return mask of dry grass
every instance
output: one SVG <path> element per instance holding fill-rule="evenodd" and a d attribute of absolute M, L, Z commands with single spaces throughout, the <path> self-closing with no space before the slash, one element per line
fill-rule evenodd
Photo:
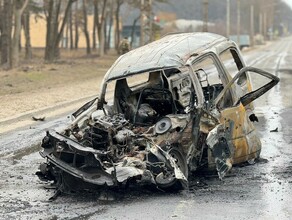
<path fill-rule="evenodd" d="M 113 51 L 103 57 L 98 57 L 96 52 L 89 56 L 84 55 L 86 50 L 62 50 L 62 59 L 52 64 L 45 63 L 42 58 L 45 51 L 39 49 L 33 50 L 34 58 L 30 61 L 23 61 L 19 68 L 7 71 L 0 69 L 0 96 L 1 104 L 0 121 L 13 116 L 30 111 L 44 108 L 62 102 L 66 102 L 87 96 L 96 95 L 99 91 L 99 84 L 107 70 L 118 57 Z"/>
<path fill-rule="evenodd" d="M 117 56 L 111 52 L 110 54 L 100 58 L 95 54 L 88 56 L 83 55 L 85 51 L 69 51 L 62 51 L 62 59 L 52 64 L 47 64 L 40 58 L 43 54 L 43 50 L 34 50 L 34 58 L 30 61 L 22 62 L 21 67 L 8 71 L 0 70 L 0 96 L 19 93 L 36 90 L 44 88 L 52 89 L 57 86 L 60 85 L 73 83 L 77 81 L 79 82 L 91 79 L 102 77 L 113 62 L 116 60 Z"/>

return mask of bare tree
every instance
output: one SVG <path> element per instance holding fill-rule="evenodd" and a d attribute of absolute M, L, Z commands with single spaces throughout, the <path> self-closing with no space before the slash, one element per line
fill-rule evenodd
<path fill-rule="evenodd" d="M 124 0 L 117 0 L 116 4 L 115 17 L 115 28 L 116 26 L 115 31 L 115 49 L 118 50 L 118 46 L 120 41 L 120 34 L 121 36 L 120 31 L 120 10 L 121 6 L 124 2 Z"/>
<path fill-rule="evenodd" d="M 88 29 L 87 12 L 87 5 L 85 0 L 83 0 L 82 9 L 83 7 L 83 30 L 85 35 L 86 41 L 87 51 L 86 49 L 88 55 L 89 54 L 91 53 L 90 39 Z"/>
<path fill-rule="evenodd" d="M 3 21 L 2 23 L 3 15 L 3 2 L 4 1 L 0 0 L 0 65 L 1 63 L 1 51 L 2 53 L 1 48 L 2 42 L 1 44 L 2 40 L 2 30 L 3 32 L 2 27 L 2 25 Z"/>
<path fill-rule="evenodd" d="M 42 13 L 43 11 L 43 7 L 38 4 L 38 2 L 34 0 L 29 0 L 28 6 L 27 6 L 22 15 L 22 26 L 24 31 L 25 43 L 25 59 L 31 59 L 32 57 L 32 47 L 31 43 L 30 26 L 30 21 L 31 15 L 34 15 L 35 20 L 37 20 L 39 18 L 43 19 Z"/>
<path fill-rule="evenodd" d="M 72 4 L 72 3 L 77 0 L 68 0 L 60 28 L 59 29 L 59 24 L 61 5 L 61 0 L 49 0 L 48 5 L 44 7 L 48 7 L 47 14 L 47 28 L 46 41 L 45 56 L 45 60 L 49 62 L 51 62 L 59 58 L 60 54 L 59 45 L 62 38 L 65 26 L 68 19 L 69 12 Z"/>
<path fill-rule="evenodd" d="M 107 15 L 109 22 L 108 27 L 109 27 L 105 37 L 106 37 L 105 53 L 107 53 L 107 52 L 110 48 L 111 41 L 112 35 L 113 18 L 114 14 L 114 4 L 113 0 L 110 0 L 109 9 L 109 13 Z"/>
<path fill-rule="evenodd" d="M 68 18 L 69 22 L 68 23 L 69 28 L 70 42 L 70 48 L 72 51 L 73 47 L 73 43 L 74 45 L 73 41 L 74 43 L 73 36 L 73 25 L 72 18 L 73 20 L 72 11 L 72 5 L 71 5 Z"/>
<path fill-rule="evenodd" d="M 12 1 L 10 0 L 4 0 L 3 4 L 3 8 L 1 16 L 1 41 L 1 64 L 4 65 L 4 64 L 9 66 L 10 64 L 10 54 L 11 42 L 12 22 L 12 14 L 13 16 L 12 9 L 13 8 Z"/>
<path fill-rule="evenodd" d="M 0 0 L 0 19 L 4 18 L 2 17 L 3 11 L 3 2 L 4 1 Z M 2 23 L 0 20 L 0 61 L 1 59 L 1 41 L 2 27 Z"/>
<path fill-rule="evenodd" d="M 26 9 L 23 14 L 22 23 L 24 31 L 25 39 L 25 59 L 31 59 L 32 57 L 31 41 L 30 32 L 30 11 L 27 9 Z"/>
<path fill-rule="evenodd" d="M 75 39 L 74 48 L 77 49 L 78 49 L 79 37 L 79 23 L 78 8 L 78 4 L 76 1 L 75 6 L 75 11 L 74 9 L 75 15 L 74 14 L 75 25 L 74 23 L 75 27 Z"/>
<path fill-rule="evenodd" d="M 48 8 L 47 9 L 47 15 L 46 19 L 47 23 L 46 44 L 45 53 L 45 60 L 49 61 L 53 60 L 55 56 L 59 56 L 59 51 L 56 51 L 55 46 L 55 44 L 58 32 L 58 20 L 59 12 L 61 5 L 61 1 L 59 0 L 60 1 L 49 0 L 48 2 L 44 2 L 48 4 L 43 6 Z"/>
<path fill-rule="evenodd" d="M 93 7 L 93 13 L 94 11 L 93 20 L 92 35 L 92 47 L 95 51 L 96 47 L 96 37 L 97 23 L 99 14 L 98 11 L 97 3 L 94 2 Z"/>
<path fill-rule="evenodd" d="M 105 36 L 105 17 L 107 4 L 107 0 L 94 0 L 94 4 L 97 9 L 98 15 L 97 13 L 96 20 L 97 28 L 98 32 L 99 46 L 99 55 L 102 56 L 104 55 Z M 99 19 L 99 11 L 100 1 L 102 2 L 101 7 L 101 16 Z"/>
<path fill-rule="evenodd" d="M 1 62 L 2 66 L 4 64 L 8 66 L 6 67 L 10 67 L 11 60 L 10 62 L 11 54 L 11 40 L 12 26 L 13 6 L 12 1 L 8 0 L 4 0 L 3 7 L 3 11 L 1 20 L 2 24 L 1 44 Z"/>
<path fill-rule="evenodd" d="M 19 65 L 19 51 L 21 28 L 21 18 L 23 13 L 25 9 L 28 4 L 29 0 L 15 0 L 14 3 L 14 31 L 12 41 L 11 53 L 10 66 L 12 68 Z"/>

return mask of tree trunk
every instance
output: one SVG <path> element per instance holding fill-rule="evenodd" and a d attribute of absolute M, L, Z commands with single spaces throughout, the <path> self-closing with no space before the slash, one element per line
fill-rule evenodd
<path fill-rule="evenodd" d="M 59 45 L 62 38 L 65 26 L 67 22 L 70 9 L 72 4 L 75 0 L 69 0 L 66 7 L 60 30 L 58 30 L 59 22 L 58 23 L 61 5 L 61 1 L 59 0 L 53 1 L 55 0 L 50 0 L 48 16 L 47 21 L 47 37 L 46 42 L 45 59 L 46 61 L 51 62 L 59 58 L 60 54 Z"/>
<path fill-rule="evenodd" d="M 60 41 L 59 41 L 57 46 L 56 47 L 57 41 L 59 30 L 59 18 L 61 6 L 61 0 L 55 0 L 56 2 L 54 9 L 54 14 L 52 24 L 52 31 L 53 29 L 51 40 L 52 38 L 52 52 L 50 56 L 49 55 L 50 59 L 46 61 L 53 61 L 60 58 L 60 54 L 59 45 Z"/>
<path fill-rule="evenodd" d="M 84 23 L 84 27 L 83 27 L 86 40 L 87 50 L 86 49 L 88 55 L 89 54 L 91 53 L 90 39 L 87 25 L 88 22 L 87 21 L 87 5 L 85 1 L 86 0 L 83 0 L 83 5 L 82 3 L 83 9 L 83 15 Z"/>
<path fill-rule="evenodd" d="M 108 17 L 109 13 L 107 12 L 106 11 L 104 22 L 104 26 L 103 24 L 104 30 L 103 29 L 104 39 L 104 47 L 103 45 L 104 50 L 104 54 L 107 54 L 107 31 L 108 21 Z"/>
<path fill-rule="evenodd" d="M 32 59 L 32 52 L 31 45 L 30 28 L 30 14 L 29 10 L 25 10 L 23 18 L 23 24 L 25 39 L 25 59 Z"/>
<path fill-rule="evenodd" d="M 96 17 L 95 15 L 96 22 L 95 20 L 97 32 L 98 38 L 98 42 L 100 45 L 100 38 L 101 40 L 100 31 L 100 21 L 99 14 L 100 16 L 99 9 L 99 4 L 98 0 L 94 0 L 94 7 L 96 11 Z"/>
<path fill-rule="evenodd" d="M 52 0 L 51 0 L 48 2 L 47 9 L 47 11 L 45 6 L 44 9 L 46 17 L 46 40 L 45 57 L 48 52 L 49 54 L 49 51 L 47 51 L 49 48 L 50 47 L 46 45 L 49 44 L 51 45 L 49 46 L 53 46 L 51 44 L 50 38 L 51 38 L 50 36 L 52 31 L 51 28 L 51 22 L 53 14 L 54 1 Z"/>
<path fill-rule="evenodd" d="M 72 4 L 70 8 L 69 19 L 69 27 L 70 41 L 70 49 L 72 50 L 74 45 L 73 34 L 73 30 L 72 15 Z"/>
<path fill-rule="evenodd" d="M 78 11 L 78 5 L 76 1 L 75 6 L 75 17 L 74 15 L 75 19 L 75 49 L 78 49 L 79 39 L 79 26 Z"/>
<path fill-rule="evenodd" d="M 70 20 L 69 22 L 70 16 L 69 18 L 70 12 L 69 10 L 69 12 L 66 25 L 65 28 L 65 32 L 64 30 L 65 34 L 65 39 L 64 39 L 65 41 L 65 46 L 63 41 L 62 43 L 63 47 L 65 47 L 67 50 L 69 47 L 69 24 Z"/>
<path fill-rule="evenodd" d="M 16 1 L 15 3 L 14 8 L 14 32 L 12 40 L 11 54 L 10 64 L 10 68 L 14 68 L 14 67 L 18 66 L 19 62 L 19 47 L 21 28 L 21 17 L 22 13 L 21 8 L 18 7 L 21 5 L 17 5 Z M 28 2 L 28 0 L 25 1 Z"/>
<path fill-rule="evenodd" d="M 1 51 L 2 47 L 1 49 L 2 42 L 1 44 L 2 40 L 1 41 L 2 38 L 2 30 L 3 32 L 2 27 L 3 12 L 3 6 L 2 8 L 3 4 L 3 2 L 4 1 L 0 0 L 0 64 L 1 62 Z"/>
<path fill-rule="evenodd" d="M 93 27 L 92 31 L 93 29 L 92 35 L 92 39 L 93 39 L 92 43 L 92 47 L 95 51 L 96 47 L 96 34 L 97 20 L 98 12 L 96 4 L 94 2 L 94 12 L 93 23 Z"/>
<path fill-rule="evenodd" d="M 98 28 L 99 44 L 99 54 L 100 56 L 104 56 L 104 52 L 105 38 L 105 30 L 104 32 L 105 26 L 105 16 L 106 10 L 107 0 L 103 0 L 103 4 L 101 16 L 100 22 L 98 24 Z"/>
<path fill-rule="evenodd" d="M 54 42 L 56 38 L 57 33 L 56 30 L 56 26 L 58 31 L 58 19 L 55 18 L 58 17 L 57 13 L 58 4 L 60 5 L 61 2 L 60 1 L 50 0 L 49 3 L 48 7 L 47 26 L 46 42 L 45 55 L 45 60 L 50 62 L 54 60 L 56 53 L 54 46 Z"/>
<path fill-rule="evenodd" d="M 112 34 L 111 36 L 113 21 L 113 1 L 111 1 L 110 9 L 109 20 L 109 27 L 107 35 L 107 41 L 106 50 L 107 52 L 110 48 L 111 44 L 111 40 Z"/>
<path fill-rule="evenodd" d="M 117 7 L 115 15 L 115 28 L 116 26 L 115 31 L 115 49 L 118 50 L 118 46 L 120 42 L 120 8 L 123 2 L 123 0 L 117 0 Z"/>
<path fill-rule="evenodd" d="M 11 0 L 4 0 L 2 17 L 0 22 L 2 22 L 1 43 L 1 64 L 4 65 L 9 65 L 10 61 L 10 53 L 11 41 L 12 21 L 12 4 Z"/>

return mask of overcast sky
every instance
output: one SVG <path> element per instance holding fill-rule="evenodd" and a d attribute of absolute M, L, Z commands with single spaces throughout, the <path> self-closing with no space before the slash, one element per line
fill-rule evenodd
<path fill-rule="evenodd" d="M 290 5 L 291 9 L 292 7 L 292 0 L 283 0 L 289 5 Z"/>

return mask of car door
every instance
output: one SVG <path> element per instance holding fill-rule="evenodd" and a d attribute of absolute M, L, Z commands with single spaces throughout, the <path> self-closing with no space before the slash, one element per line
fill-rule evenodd
<path fill-rule="evenodd" d="M 210 116 L 214 115 L 218 120 L 218 125 L 214 127 L 208 126 L 208 130 L 201 128 L 202 132 L 208 134 L 207 143 L 209 148 L 208 153 L 208 167 L 211 168 L 216 166 L 220 178 L 222 178 L 231 167 L 233 162 L 232 159 L 245 153 L 239 151 L 242 149 L 246 154 L 248 145 L 244 134 L 253 130 L 255 128 L 246 120 L 245 107 L 241 105 L 234 105 L 237 99 L 236 90 L 231 85 L 229 89 L 225 88 L 232 79 L 232 78 L 224 69 L 215 54 L 210 53 L 196 60 L 192 65 L 192 69 L 200 82 L 204 98 L 204 109 L 207 115 Z M 219 115 L 214 110 L 215 102 L 219 94 L 221 94 L 224 89 L 225 92 L 218 103 Z M 243 146 L 237 150 L 236 146 Z M 253 142 L 259 142 L 259 140 L 253 140 Z M 204 125 L 203 121 L 200 125 Z"/>
<path fill-rule="evenodd" d="M 240 163 L 259 156 L 261 149 L 261 144 L 258 136 L 254 126 L 252 122 L 249 118 L 245 106 L 250 104 L 256 99 L 265 93 L 279 82 L 279 78 L 265 71 L 256 68 L 250 67 L 243 67 L 224 88 L 220 94 L 219 94 L 214 102 L 214 106 L 219 110 L 220 114 L 220 121 L 226 130 L 225 132 L 229 134 L 229 138 L 228 138 L 232 154 L 233 164 Z M 263 85 L 256 90 L 245 93 L 236 100 L 235 101 L 233 106 L 222 108 L 220 103 L 223 101 L 224 97 L 229 90 L 240 90 L 241 77 L 248 73 L 249 73 L 252 78 L 256 73 L 270 80 L 269 82 Z"/>

